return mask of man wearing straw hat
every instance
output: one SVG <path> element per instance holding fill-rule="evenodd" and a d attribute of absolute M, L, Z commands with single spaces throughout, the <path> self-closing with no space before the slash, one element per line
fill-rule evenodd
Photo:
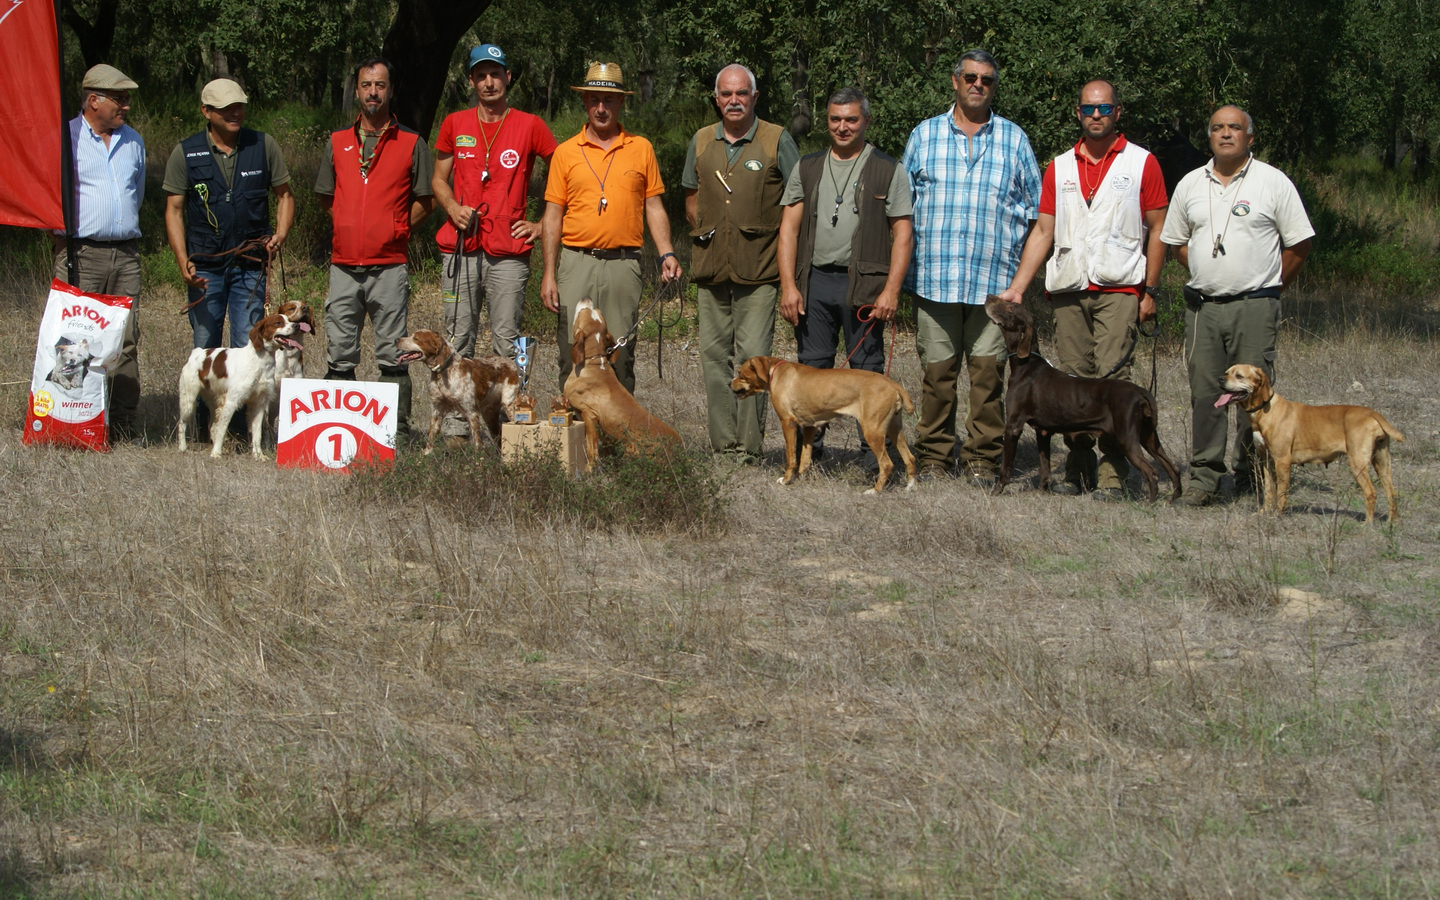
<path fill-rule="evenodd" d="M 613 336 L 627 333 L 636 322 L 643 281 L 639 262 L 645 224 L 660 255 L 662 283 L 678 279 L 682 272 L 672 248 L 669 220 L 660 198 L 664 190 L 653 148 L 648 140 L 625 130 L 618 119 L 624 96 L 634 93 L 624 89 L 621 68 L 612 62 L 591 64 L 582 85 L 571 87 L 581 93 L 587 121 L 578 134 L 557 146 L 549 167 L 542 240 L 544 267 L 541 296 L 546 308 L 558 313 L 557 333 L 562 388 L 572 366 L 568 351 L 575 305 L 590 297 L 602 313 Z M 622 348 L 614 366 L 618 380 L 633 394 L 635 385 L 633 344 Z"/>
<path fill-rule="evenodd" d="M 472 48 L 468 58 L 468 75 L 477 97 L 476 107 L 449 114 L 443 121 L 435 145 L 437 157 L 431 183 L 436 200 L 449 216 L 435 237 L 441 251 L 445 339 L 462 358 L 475 356 L 481 302 L 488 304 L 493 354 L 514 359 L 523 315 L 531 252 L 541 230 L 540 222 L 526 221 L 528 187 L 537 156 L 548 163 L 557 145 L 548 127 L 538 116 L 508 107 L 507 96 L 511 76 L 503 50 L 491 43 Z M 448 437 L 469 437 L 469 428 L 463 417 L 446 416 L 442 432 Z"/>

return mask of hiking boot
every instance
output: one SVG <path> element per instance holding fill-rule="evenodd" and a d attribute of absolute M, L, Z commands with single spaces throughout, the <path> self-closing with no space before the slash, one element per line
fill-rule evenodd
<path fill-rule="evenodd" d="M 967 468 L 963 477 L 966 483 L 971 487 L 983 489 L 992 489 L 996 482 L 996 475 L 994 470 L 984 466 L 975 465 Z"/>
<path fill-rule="evenodd" d="M 1248 495 L 1254 495 L 1257 491 L 1257 486 L 1249 471 L 1236 471 L 1233 480 L 1234 493 L 1236 497 L 1240 497 Z"/>
<path fill-rule="evenodd" d="M 951 476 L 951 470 L 943 464 L 933 462 L 922 465 L 917 474 L 917 482 L 936 482 L 948 480 Z"/>
<path fill-rule="evenodd" d="M 1115 502 L 1127 500 L 1127 496 L 1124 489 L 1116 487 L 1108 487 L 1104 488 L 1098 488 L 1091 493 L 1091 499 L 1104 502 Z"/>
<path fill-rule="evenodd" d="M 1188 508 L 1199 508 L 1211 505 L 1219 499 L 1218 492 L 1206 491 L 1197 487 L 1192 486 L 1186 488 L 1179 499 L 1175 501 L 1175 505 Z"/>
<path fill-rule="evenodd" d="M 1068 481 L 1052 482 L 1049 487 L 1049 491 L 1054 494 L 1062 496 L 1079 496 L 1083 491 L 1081 485 L 1076 481 Z"/>

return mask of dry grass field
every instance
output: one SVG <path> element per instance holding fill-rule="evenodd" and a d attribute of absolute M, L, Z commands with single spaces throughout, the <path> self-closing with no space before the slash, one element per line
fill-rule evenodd
<path fill-rule="evenodd" d="M 1020 483 L 998 499 L 952 481 L 864 499 L 865 476 L 844 461 L 789 488 L 777 486 L 778 434 L 761 469 L 701 462 L 725 506 L 719 519 L 677 517 L 660 529 L 587 525 L 564 510 L 518 511 L 466 452 L 404 465 L 414 493 L 352 478 L 279 470 L 237 454 L 175 453 L 175 379 L 190 342 L 174 287 L 148 288 L 142 306 L 147 448 L 124 446 L 107 455 L 21 448 L 19 438 L 43 286 L 23 282 L 0 307 L 0 809 L 0 897 L 1429 897 L 1440 891 L 1440 350 L 1428 334 L 1400 325 L 1285 329 L 1278 387 L 1293 400 L 1373 404 L 1408 435 L 1394 455 L 1403 521 L 1364 527 L 1361 498 L 1344 465 L 1300 470 L 1289 515 L 1259 518 L 1250 500 L 1192 512 L 1135 502 L 1107 504 L 1035 493 L 1033 441 L 1022 444 Z M 657 380 L 652 341 L 642 346 L 640 397 L 700 449 L 706 443 L 698 358 L 676 341 Z M 1188 458 L 1188 404 L 1178 352 L 1161 349 L 1162 438 L 1178 464 Z M 913 338 L 902 333 L 895 375 L 919 397 Z M 438 285 L 420 284 L 411 327 L 438 321 Z M 445 488 L 466 482 L 489 505 L 462 516 Z M 555 390 L 553 343 L 543 346 L 536 386 L 543 403 Z M 309 346 L 308 373 L 323 374 L 323 332 Z M 1357 298 L 1310 298 L 1336 317 Z M 417 410 L 428 409 L 417 366 Z"/>

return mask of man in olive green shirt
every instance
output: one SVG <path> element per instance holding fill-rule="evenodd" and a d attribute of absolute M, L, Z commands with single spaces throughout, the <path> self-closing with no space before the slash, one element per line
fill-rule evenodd
<path fill-rule="evenodd" d="M 686 217 L 692 227 L 691 277 L 697 282 L 702 370 L 706 389 L 709 436 L 713 450 L 753 461 L 759 457 L 763 442 L 766 406 L 758 395 L 738 401 L 730 387 L 737 361 L 771 354 L 779 274 L 776 252 L 781 215 L 780 196 L 800 153 L 787 130 L 756 118 L 756 80 L 749 68 L 732 63 L 717 74 L 714 97 L 722 115 L 718 124 L 700 129 L 690 142 L 681 181 L 686 191 Z"/>

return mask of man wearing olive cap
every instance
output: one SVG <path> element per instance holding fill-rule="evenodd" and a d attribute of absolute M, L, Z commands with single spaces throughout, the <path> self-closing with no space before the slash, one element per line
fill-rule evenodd
<path fill-rule="evenodd" d="M 541 296 L 546 308 L 559 314 L 557 337 L 560 348 L 560 382 L 562 389 L 571 368 L 569 349 L 575 307 L 582 299 L 592 298 L 615 338 L 625 335 L 636 322 L 643 281 L 639 263 L 644 227 L 647 223 L 660 258 L 662 283 L 678 279 L 682 273 L 671 244 L 669 217 L 660 199 L 665 190 L 651 142 L 624 129 L 618 118 L 626 92 L 620 67 L 612 62 L 590 65 L 584 83 L 571 89 L 580 92 L 588 120 L 579 133 L 558 146 L 549 166 L 542 240 L 544 263 Z M 635 386 L 633 343 L 620 350 L 614 366 L 617 378 L 632 394 Z"/>
<path fill-rule="evenodd" d="M 76 286 L 87 292 L 131 297 L 133 310 L 127 321 L 119 363 L 110 371 L 110 440 L 142 439 L 135 420 L 140 394 L 138 363 L 138 300 L 141 278 L 139 211 L 144 192 L 146 155 L 142 137 L 124 122 L 130 107 L 130 92 L 139 86 L 116 68 L 101 63 L 87 71 L 82 81 L 80 114 L 68 123 L 75 171 L 75 191 L 71 198 L 75 240 Z M 68 281 L 65 235 L 56 233 L 54 276 L 63 281 Z"/>
<path fill-rule="evenodd" d="M 248 342 L 250 330 L 263 316 L 266 290 L 266 261 L 280 250 L 293 224 L 295 207 L 288 169 L 277 143 L 270 136 L 243 127 L 248 99 L 238 82 L 223 78 L 209 81 L 200 92 L 201 110 L 208 127 L 178 144 L 168 160 L 162 188 L 167 194 L 165 219 L 168 240 L 188 290 L 194 348 L 219 348 L 226 314 L 230 322 L 229 347 L 241 347 Z M 276 221 L 273 233 L 270 226 L 269 194 L 276 196 Z M 231 252 L 252 240 L 263 244 L 239 253 Z"/>

